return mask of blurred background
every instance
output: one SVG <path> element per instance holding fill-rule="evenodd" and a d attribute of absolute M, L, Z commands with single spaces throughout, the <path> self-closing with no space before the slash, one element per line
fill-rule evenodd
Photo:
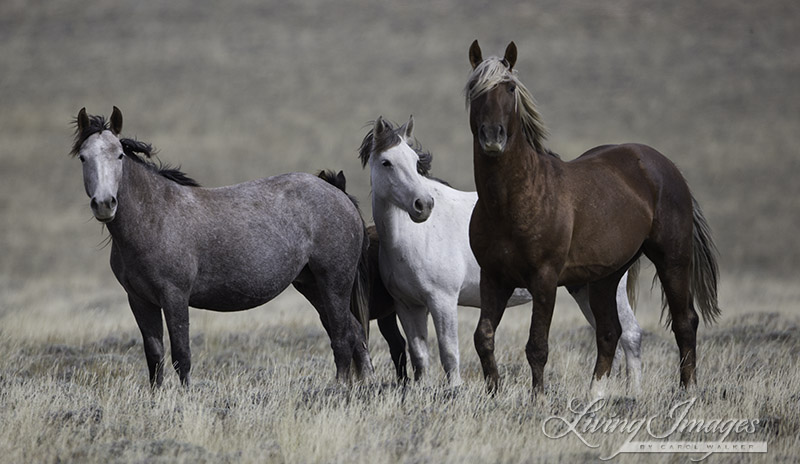
<path fill-rule="evenodd" d="M 551 133 L 548 147 L 570 160 L 595 145 L 633 141 L 650 144 L 675 161 L 687 178 L 714 231 L 721 256 L 724 302 L 745 291 L 750 301 L 777 301 L 796 309 L 800 221 L 800 181 L 800 3 L 793 1 L 551 1 L 489 2 L 442 0 L 426 2 L 321 0 L 200 2 L 184 0 L 138 2 L 1 0 L 0 11 L 0 316 L 22 311 L 40 314 L 109 307 L 132 328 L 124 294 L 110 271 L 103 227 L 91 218 L 78 161 L 68 157 L 75 115 L 84 105 L 91 114 L 109 115 L 114 104 L 124 112 L 123 135 L 154 143 L 162 161 L 178 165 L 206 186 L 219 186 L 291 171 L 345 170 L 350 191 L 361 200 L 367 220 L 371 219 L 369 174 L 360 167 L 355 151 L 367 130 L 365 124 L 380 115 L 402 123 L 413 113 L 417 137 L 434 155 L 434 174 L 465 190 L 473 189 L 471 136 L 462 90 L 470 68 L 466 52 L 473 39 L 479 39 L 485 56 L 502 53 L 510 39 L 517 43 L 519 76 L 532 92 Z"/>

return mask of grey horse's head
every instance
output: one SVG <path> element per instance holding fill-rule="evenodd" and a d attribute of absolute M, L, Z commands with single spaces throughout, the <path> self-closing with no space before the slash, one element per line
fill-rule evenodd
<path fill-rule="evenodd" d="M 76 121 L 76 139 L 72 154 L 80 159 L 83 169 L 84 186 L 87 194 L 91 200 L 90 205 L 95 218 L 99 221 L 105 223 L 111 222 L 114 218 L 117 210 L 117 195 L 120 179 L 122 175 L 124 154 L 122 145 L 118 137 L 122 127 L 122 114 L 118 108 L 114 106 L 109 125 L 101 116 L 88 116 L 85 108 L 80 109 Z"/>
<path fill-rule="evenodd" d="M 407 212 L 413 221 L 419 223 L 428 219 L 434 206 L 434 199 L 428 183 L 423 175 L 418 172 L 419 154 L 410 146 L 413 142 L 413 117 L 404 125 L 395 129 L 380 116 L 375 122 L 372 132 L 372 143 L 369 159 L 373 195 L 380 199 L 387 201 Z"/>

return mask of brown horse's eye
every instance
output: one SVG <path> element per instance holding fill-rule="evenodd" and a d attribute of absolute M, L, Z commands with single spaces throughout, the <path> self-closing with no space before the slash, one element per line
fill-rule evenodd
<path fill-rule="evenodd" d="M 514 93 L 516 89 L 516 86 L 514 84 L 510 84 L 508 87 L 508 92 L 510 93 Z"/>

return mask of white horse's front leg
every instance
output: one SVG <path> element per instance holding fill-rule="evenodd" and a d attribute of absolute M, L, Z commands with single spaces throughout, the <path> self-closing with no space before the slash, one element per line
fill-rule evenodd
<path fill-rule="evenodd" d="M 459 365 L 460 361 L 459 352 L 457 307 L 458 295 L 452 295 L 440 296 L 429 301 L 429 309 L 432 316 L 437 336 L 440 356 L 441 361 L 448 378 L 449 387 L 456 387 L 462 384 Z"/>
<path fill-rule="evenodd" d="M 415 380 L 422 379 L 428 366 L 427 327 L 427 311 L 425 307 L 421 306 L 409 306 L 403 303 L 397 304 L 397 312 L 407 338 L 409 351 L 412 365 L 415 373 Z"/>

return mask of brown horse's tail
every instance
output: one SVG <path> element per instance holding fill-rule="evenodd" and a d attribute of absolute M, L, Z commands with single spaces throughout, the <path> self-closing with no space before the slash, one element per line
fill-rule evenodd
<path fill-rule="evenodd" d="M 693 249 L 691 267 L 690 287 L 692 295 L 705 323 L 709 324 L 714 322 L 722 314 L 718 304 L 717 292 L 719 275 L 717 259 L 718 253 L 711 234 L 710 228 L 695 198 L 692 196 L 693 208 Z"/>
<path fill-rule="evenodd" d="M 337 173 L 329 170 L 323 170 L 317 175 L 323 180 L 336 187 L 347 195 L 358 211 L 362 221 L 363 237 L 361 254 L 359 260 L 357 268 L 357 272 L 351 292 L 350 306 L 350 310 L 360 323 L 363 329 L 365 337 L 365 343 L 369 344 L 369 323 L 370 319 L 369 306 L 369 264 L 368 259 L 369 237 L 367 233 L 366 226 L 363 220 L 357 199 L 346 192 L 346 179 L 342 170 Z"/>

